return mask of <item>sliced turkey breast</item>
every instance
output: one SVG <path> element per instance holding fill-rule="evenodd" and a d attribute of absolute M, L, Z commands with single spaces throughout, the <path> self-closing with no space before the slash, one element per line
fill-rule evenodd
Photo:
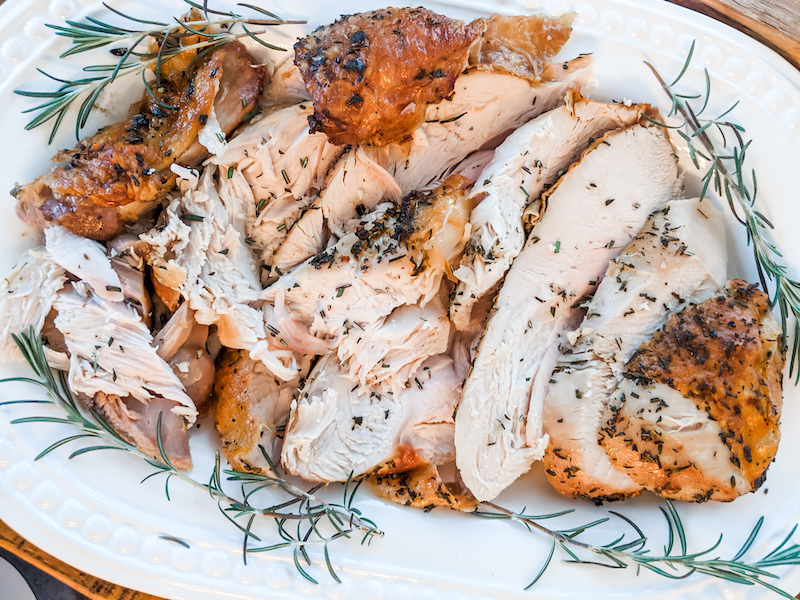
<path fill-rule="evenodd" d="M 219 166 L 220 177 L 218 184 L 221 194 L 225 193 L 224 188 L 231 188 L 230 194 L 241 196 L 246 211 L 245 232 L 251 246 L 261 254 L 262 263 L 272 265 L 273 255 L 285 237 L 288 230 L 315 196 L 312 188 L 319 188 L 329 167 L 342 152 L 341 148 L 330 143 L 324 134 L 308 132 L 308 118 L 314 111 L 309 101 L 277 110 L 242 129 L 238 135 L 227 144 L 223 153 L 212 157 L 208 162 Z"/>
<path fill-rule="evenodd" d="M 342 237 L 347 222 L 361 212 L 372 210 L 383 200 L 398 202 L 402 199 L 403 192 L 388 171 L 375 160 L 382 151 L 361 147 L 348 149 L 326 177 L 317 197 L 313 199 L 312 210 L 306 210 L 288 232 L 272 260 L 277 275 L 287 271 L 322 250 L 326 245 L 328 238 L 325 225 L 338 237 Z"/>
<path fill-rule="evenodd" d="M 60 290 L 64 287 L 67 277 L 65 269 L 53 259 L 43 246 L 26 251 L 12 270 L 0 280 L 0 356 L 5 360 L 23 361 L 23 356 L 11 336 L 27 331 L 31 326 L 37 334 L 42 333 L 45 323 Z"/>
<path fill-rule="evenodd" d="M 642 230 L 610 265 L 587 307 L 586 316 L 577 330 L 567 333 L 568 347 L 558 359 L 544 404 L 544 431 L 550 437 L 543 464 L 549 480 L 560 493 L 575 497 L 598 499 L 617 499 L 640 493 L 642 487 L 622 471 L 614 468 L 597 439 L 609 401 L 623 377 L 623 369 L 638 347 L 664 324 L 673 312 L 716 295 L 726 278 L 725 237 L 722 212 L 706 200 L 674 200 L 652 215 Z"/>
<path fill-rule="evenodd" d="M 118 302 L 124 299 L 120 277 L 112 266 L 105 249 L 100 243 L 75 234 L 62 226 L 53 226 L 45 230 L 45 245 L 51 257 L 64 269 L 80 280 L 89 285 L 97 295 L 109 301 Z"/>
<path fill-rule="evenodd" d="M 296 379 L 283 381 L 274 377 L 262 363 L 249 357 L 246 352 L 239 350 L 225 350 L 219 359 L 214 384 L 215 408 L 215 425 L 220 435 L 223 454 L 235 470 L 255 472 L 269 475 L 273 474 L 269 462 L 276 465 L 279 461 L 284 428 L 289 417 L 291 404 L 311 366 L 310 357 L 303 360 Z"/>
<path fill-rule="evenodd" d="M 297 363 L 294 354 L 273 343 L 267 333 L 262 312 L 257 306 L 262 289 L 256 262 L 245 240 L 243 199 L 235 195 L 219 193 L 215 184 L 216 169 L 209 164 L 200 178 L 184 170 L 187 179 L 180 180 L 182 195 L 171 201 L 162 215 L 162 223 L 140 238 L 150 245 L 148 261 L 161 284 L 180 292 L 193 311 L 195 320 L 202 325 L 215 325 L 220 342 L 227 347 L 248 350 L 254 358 L 261 360 L 279 377 L 292 380 L 297 374 Z"/>
<path fill-rule="evenodd" d="M 549 197 L 547 209 L 508 272 L 488 322 L 464 390 L 456 421 L 457 464 L 466 485 L 479 500 L 491 500 L 543 455 L 548 439 L 542 434 L 542 409 L 550 375 L 557 360 L 562 334 L 576 327 L 581 317 L 580 302 L 591 293 L 607 267 L 643 225 L 649 214 L 674 197 L 680 188 L 676 157 L 663 128 L 635 125 L 627 129 L 604 135 L 558 182 Z"/>
<path fill-rule="evenodd" d="M 163 440 L 168 441 L 167 456 L 178 468 L 189 468 L 191 463 L 185 429 L 195 421 L 197 412 L 192 399 L 187 395 L 181 382 L 167 363 L 159 357 L 152 343 L 152 337 L 135 308 L 124 302 L 110 302 L 90 292 L 87 296 L 72 291 L 60 293 L 54 305 L 56 311 L 55 326 L 63 335 L 69 354 L 70 365 L 68 378 L 71 390 L 91 401 L 118 432 L 147 454 L 159 457 L 156 424 L 161 413 Z"/>
<path fill-rule="evenodd" d="M 451 99 L 427 106 L 425 123 L 411 133 L 408 140 L 383 147 L 360 147 L 349 152 L 342 157 L 312 206 L 320 210 L 306 212 L 292 229 L 275 257 L 275 266 L 284 273 L 303 260 L 322 250 L 326 238 L 324 225 L 337 237 L 343 236 L 345 223 L 365 209 L 370 210 L 386 198 L 394 200 L 421 188 L 461 161 L 471 153 L 504 136 L 531 118 L 560 104 L 569 90 L 590 91 L 596 85 L 594 61 L 589 55 L 571 61 L 548 66 L 541 82 L 533 84 L 527 79 L 503 72 L 471 70 L 459 77 Z"/>
<path fill-rule="evenodd" d="M 412 194 L 404 199 L 400 206 L 386 205 L 354 222 L 351 230 L 334 245 L 281 277 L 263 292 L 262 297 L 269 302 L 281 307 L 281 318 L 272 324 L 282 332 L 286 329 L 302 327 L 318 340 L 336 340 L 347 327 L 364 326 L 377 322 L 399 306 L 420 303 L 423 307 L 437 295 L 447 265 L 459 256 L 466 240 L 469 209 L 465 187 L 469 182 L 463 177 L 454 174 L 430 194 Z M 283 338 L 289 347 L 300 352 L 306 352 L 303 346 L 292 348 L 290 339 Z"/>
<path fill-rule="evenodd" d="M 397 395 L 405 388 L 415 384 L 413 379 L 420 366 L 428 357 L 447 352 L 450 336 L 450 323 L 443 304 L 437 297 L 423 307 L 416 305 L 408 305 L 397 308 L 386 319 L 364 327 L 354 325 L 345 329 L 339 339 L 336 351 L 340 361 L 348 371 L 351 379 L 363 386 L 373 386 L 385 393 L 390 391 Z"/>
<path fill-rule="evenodd" d="M 323 131 L 337 144 L 367 143 L 378 147 L 401 140 L 424 121 L 426 105 L 438 102 L 450 95 L 460 74 L 469 65 L 493 70 L 501 69 L 538 81 L 549 59 L 557 53 L 570 36 L 573 13 L 554 19 L 541 15 L 507 17 L 496 15 L 466 24 L 421 8 L 390 8 L 347 16 L 332 24 L 319 28 L 295 45 L 295 62 L 299 68 L 315 106 L 315 113 L 310 122 L 313 130 Z"/>
<path fill-rule="evenodd" d="M 771 312 L 767 295 L 743 280 L 729 281 L 723 292 L 698 304 L 690 304 L 669 318 L 666 324 L 638 349 L 625 368 L 623 381 L 614 395 L 606 413 L 607 423 L 600 431 L 600 441 L 616 467 L 625 471 L 633 480 L 663 497 L 694 501 L 718 500 L 729 501 L 760 486 L 776 453 L 780 436 L 778 425 L 782 402 L 782 371 L 784 363 L 780 327 Z"/>
<path fill-rule="evenodd" d="M 583 98 L 574 90 L 567 94 L 565 105 L 548 111 L 517 129 L 495 150 L 494 158 L 479 176 L 470 196 L 475 206 L 470 217 L 472 233 L 460 265 L 453 273 L 459 280 L 451 307 L 451 318 L 458 329 L 467 329 L 473 305 L 499 282 L 523 247 L 525 236 L 522 221 L 523 210 L 538 198 L 579 155 L 588 145 L 608 131 L 636 123 L 649 107 L 645 105 L 630 105 L 597 102 Z"/>
<path fill-rule="evenodd" d="M 450 357 L 436 356 L 424 362 L 419 372 L 420 385 L 413 385 L 397 394 L 385 393 L 378 389 L 355 385 L 334 354 L 321 358 L 301 390 L 286 429 L 281 459 L 286 472 L 311 481 L 343 481 L 372 472 L 386 473 L 401 472 L 425 463 L 439 464 L 453 459 L 453 414 L 460 395 L 461 381 L 456 377 Z"/>

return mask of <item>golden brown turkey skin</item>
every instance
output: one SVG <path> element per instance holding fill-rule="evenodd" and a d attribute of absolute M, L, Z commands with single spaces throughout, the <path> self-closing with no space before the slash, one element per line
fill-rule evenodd
<path fill-rule="evenodd" d="M 424 121 L 427 104 L 437 103 L 451 96 L 457 78 L 467 66 L 489 70 L 502 70 L 538 83 L 550 58 L 559 51 L 571 34 L 572 13 L 553 19 L 541 15 L 511 16 L 495 15 L 466 24 L 422 8 L 390 8 L 346 16 L 330 25 L 321 27 L 295 44 L 295 60 L 314 104 L 315 112 L 309 119 L 312 131 L 323 131 L 336 144 L 354 144 L 363 143 L 382 146 L 403 140 Z"/>
<path fill-rule="evenodd" d="M 696 501 L 715 500 L 728 501 L 759 487 L 777 451 L 780 435 L 778 424 L 782 400 L 782 370 L 784 363 L 780 328 L 771 313 L 767 295 L 743 280 L 731 280 L 723 293 L 671 316 L 666 325 L 638 350 L 626 367 L 626 379 L 636 382 L 635 392 L 611 410 L 608 425 L 600 433 L 600 440 L 614 464 L 637 482 L 664 497 Z M 678 416 L 675 411 L 680 397 L 694 403 L 695 415 L 682 409 Z M 713 431 L 712 438 L 701 438 L 702 431 Z M 701 446 L 691 443 L 702 439 L 709 443 Z M 654 397 L 643 400 L 649 393 Z"/>
<path fill-rule="evenodd" d="M 106 241 L 122 232 L 123 224 L 136 221 L 175 185 L 175 176 L 169 169 L 176 162 L 186 165 L 197 164 L 207 154 L 197 141 L 198 134 L 214 111 L 219 117 L 221 129 L 228 134 L 256 104 L 266 79 L 264 68 L 251 66 L 252 59 L 242 45 L 234 41 L 195 61 L 197 51 L 186 51 L 163 63 L 157 102 L 147 93 L 137 114 L 130 119 L 108 126 L 93 136 L 82 140 L 72 149 L 58 152 L 53 159 L 58 166 L 17 191 L 19 218 L 40 230 L 50 224 L 59 224 L 82 236 Z"/>
<path fill-rule="evenodd" d="M 323 131 L 336 144 L 370 143 L 380 146 L 401 139 L 423 122 L 426 104 L 440 101 L 452 93 L 456 78 L 466 66 L 470 48 L 480 35 L 484 25 L 477 22 L 466 25 L 423 8 L 387 8 L 344 17 L 330 25 L 318 29 L 295 44 L 295 62 L 299 68 L 315 106 L 315 112 L 310 121 L 312 131 Z"/>

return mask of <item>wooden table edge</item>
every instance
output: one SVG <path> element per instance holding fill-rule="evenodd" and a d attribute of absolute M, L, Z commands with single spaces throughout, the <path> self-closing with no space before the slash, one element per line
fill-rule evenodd
<path fill-rule="evenodd" d="M 21 537 L 4 522 L 0 520 L 0 547 L 74 589 L 88 598 L 95 600 L 162 600 L 161 598 L 133 590 L 99 579 L 70 566 L 46 553 Z"/>

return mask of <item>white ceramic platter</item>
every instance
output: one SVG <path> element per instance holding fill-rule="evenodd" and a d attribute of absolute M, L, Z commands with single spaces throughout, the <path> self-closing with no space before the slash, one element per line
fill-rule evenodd
<path fill-rule="evenodd" d="M 162 597 L 187 599 L 240 598 L 486 599 L 491 598 L 763 598 L 768 592 L 698 577 L 677 581 L 646 575 L 555 562 L 531 592 L 522 589 L 537 572 L 549 549 L 549 541 L 514 525 L 438 510 L 430 514 L 383 503 L 365 491 L 357 505 L 386 532 L 368 547 L 348 542 L 332 546 L 332 561 L 340 569 L 341 585 L 332 581 L 316 553 L 310 572 L 321 581 L 317 587 L 297 575 L 288 552 L 251 556 L 246 566 L 241 559 L 241 536 L 219 513 L 215 504 L 203 493 L 174 482 L 171 502 L 165 498 L 162 480 L 138 484 L 151 470 L 135 458 L 117 453 L 94 453 L 69 461 L 61 450 L 34 464 L 35 454 L 70 431 L 53 425 L 9 425 L 10 420 L 39 409 L 15 406 L 0 409 L 0 517 L 27 539 L 62 560 L 93 575 Z M 492 12 L 515 14 L 540 10 L 556 15 L 574 9 L 578 14 L 574 34 L 561 56 L 590 52 L 597 58 L 600 84 L 595 96 L 604 100 L 628 98 L 669 108 L 664 96 L 642 62 L 647 59 L 669 78 L 678 72 L 693 38 L 697 43 L 695 58 L 685 80 L 698 91 L 703 91 L 703 66 L 710 71 L 713 90 L 710 112 L 721 112 L 737 99 L 741 102 L 730 118 L 745 126 L 753 142 L 749 164 L 758 171 L 760 206 L 777 227 L 774 237 L 796 279 L 800 271 L 800 244 L 795 243 L 793 224 L 800 223 L 800 74 L 767 48 L 716 22 L 661 1 L 611 0 L 521 0 L 425 2 L 450 17 L 468 18 Z M 0 272 L 7 272 L 24 249 L 40 242 L 38 234 L 27 230 L 14 218 L 14 200 L 4 192 L 43 173 L 55 148 L 72 146 L 75 140 L 69 126 L 63 128 L 52 147 L 47 147 L 45 129 L 25 133 L 22 111 L 32 103 L 11 93 L 13 89 L 42 85 L 35 66 L 65 75 L 64 66 L 53 58 L 67 46 L 43 25 L 98 10 L 99 2 L 71 0 L 7 0 L 0 9 L 0 191 Z M 710 545 L 724 532 L 718 555 L 728 557 L 735 553 L 760 515 L 768 517 L 752 556 L 770 550 L 800 518 L 796 484 L 800 477 L 800 438 L 792 434 L 800 424 L 800 394 L 787 380 L 781 449 L 762 490 L 729 504 L 680 505 L 691 550 Z M 566 501 L 550 490 L 537 467 L 497 500 L 506 507 L 541 513 L 576 507 L 577 513 L 558 522 L 563 527 L 608 515 L 607 508 Z M 377 8 L 374 3 L 358 0 L 343 5 L 315 0 L 270 0 L 268 7 L 285 18 L 306 18 L 310 27 L 331 21 L 341 13 Z M 657 499 L 644 497 L 610 507 L 636 520 L 658 549 L 666 534 Z M 757 278 L 741 231 L 730 221 L 729 275 Z M 204 480 L 210 474 L 215 435 L 207 422 L 192 435 L 197 478 Z M 185 9 L 178 0 L 117 1 L 114 6 L 148 17 L 178 15 Z M 122 87 L 114 91 L 93 126 L 122 117 L 137 95 Z M 610 542 L 623 523 L 615 519 L 596 530 L 594 541 Z M 794 594 L 800 590 L 800 569 L 782 571 L 781 585 Z M 32 389 L 7 384 L 0 388 L 0 399 L 30 397 Z M 302 28 L 276 31 L 273 39 L 289 47 Z M 161 538 L 163 533 L 188 541 L 189 549 Z M 5 366 L 0 375 L 20 374 L 22 367 Z M 697 175 L 687 174 L 687 188 L 698 188 Z"/>

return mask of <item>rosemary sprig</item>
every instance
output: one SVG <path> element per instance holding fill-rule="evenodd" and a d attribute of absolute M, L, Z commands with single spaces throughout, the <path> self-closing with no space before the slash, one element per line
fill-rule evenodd
<path fill-rule="evenodd" d="M 777 567 L 800 565 L 800 545 L 790 541 L 796 530 L 797 526 L 771 551 L 758 560 L 745 560 L 745 556 L 756 540 L 764 522 L 763 516 L 757 522 L 739 551 L 729 560 L 712 555 L 722 542 L 722 533 L 714 544 L 700 551 L 690 552 L 683 523 L 673 504 L 668 499 L 666 509 L 660 508 L 668 526 L 668 541 L 661 553 L 651 553 L 646 535 L 633 521 L 621 514 L 609 511 L 614 516 L 622 520 L 635 531 L 635 537 L 626 542 L 624 534 L 608 544 L 594 545 L 578 538 L 588 530 L 609 520 L 608 516 L 577 527 L 560 530 L 547 528 L 539 522 L 540 518 L 509 510 L 490 502 L 483 502 L 482 506 L 489 508 L 492 512 L 478 511 L 477 515 L 492 518 L 506 518 L 522 524 L 530 530 L 536 530 L 549 536 L 553 540 L 548 556 L 528 588 L 538 581 L 551 563 L 556 547 L 566 554 L 565 562 L 619 569 L 635 567 L 637 571 L 644 569 L 670 579 L 682 579 L 696 573 L 744 585 L 759 585 L 786 598 L 795 598 L 769 581 L 779 579 L 771 570 Z"/>
<path fill-rule="evenodd" d="M 245 16 L 232 12 L 224 12 L 210 9 L 205 1 L 202 5 L 190 0 L 184 0 L 191 8 L 202 12 L 204 18 L 185 21 L 176 18 L 169 22 L 141 19 L 122 12 L 104 3 L 105 9 L 137 26 L 133 28 L 117 26 L 94 17 L 86 17 L 84 21 L 66 21 L 64 25 L 47 25 L 59 36 L 69 39 L 73 45 L 59 56 L 63 58 L 108 46 L 118 46 L 111 49 L 111 53 L 120 58 L 114 63 L 89 65 L 82 70 L 93 75 L 71 79 L 58 78 L 40 69 L 40 73 L 61 85 L 52 91 L 15 90 L 16 94 L 41 100 L 40 104 L 22 112 L 36 114 L 24 127 L 29 130 L 53 120 L 49 140 L 51 144 L 69 108 L 79 99 L 83 98 L 76 117 L 75 132 L 77 139 L 102 91 L 118 78 L 127 75 L 142 75 L 146 92 L 164 109 L 174 109 L 158 100 L 147 77 L 147 71 L 155 73 L 154 87 L 159 88 L 162 65 L 183 51 L 197 51 L 199 56 L 239 38 L 248 37 L 265 47 L 279 51 L 287 50 L 261 39 L 266 30 L 250 30 L 247 25 L 263 27 L 291 24 L 302 24 L 306 21 L 288 21 L 280 19 L 267 10 L 248 4 L 239 5 L 255 12 L 257 16 Z"/>
<path fill-rule="evenodd" d="M 45 391 L 48 399 L 4 401 L 0 406 L 25 403 L 54 405 L 63 411 L 64 416 L 33 416 L 14 419 L 11 424 L 36 423 L 50 423 L 74 425 L 79 431 L 55 442 L 38 454 L 36 461 L 63 446 L 81 440 L 95 440 L 94 445 L 80 447 L 69 454 L 70 459 L 97 450 L 120 450 L 139 457 L 156 470 L 143 481 L 164 474 L 165 495 L 170 498 L 169 481 L 174 478 L 208 493 L 224 516 L 244 535 L 243 558 L 246 564 L 248 553 L 272 551 L 289 547 L 294 551 L 295 564 L 301 575 L 312 582 L 317 583 L 305 568 L 312 564 L 307 547 L 322 545 L 326 567 L 333 579 L 339 580 L 330 558 L 329 545 L 340 538 L 360 537 L 362 545 L 383 534 L 372 520 L 364 516 L 354 503 L 360 482 L 354 485 L 349 480 L 343 487 L 343 499 L 341 503 L 325 501 L 315 493 L 323 486 L 319 485 L 305 491 L 278 475 L 278 470 L 262 447 L 262 452 L 272 469 L 273 475 L 248 474 L 222 469 L 220 454 L 216 451 L 214 468 L 207 483 L 196 480 L 173 465 L 165 453 L 161 437 L 161 416 L 157 426 L 157 441 L 160 457 L 153 457 L 141 451 L 116 432 L 96 411 L 79 406 L 69 388 L 65 373 L 51 370 L 46 360 L 42 338 L 31 329 L 13 337 L 36 377 L 17 377 L 2 379 L 0 383 L 21 382 L 37 385 Z M 281 542 L 270 545 L 250 547 L 250 542 L 263 542 L 252 530 L 256 518 L 274 519 Z M 252 501 L 263 490 L 273 490 L 283 494 L 279 501 L 260 507 Z M 227 482 L 239 484 L 241 497 L 234 497 L 223 489 L 223 473 Z M 289 523 L 297 524 L 291 531 L 288 527 Z"/>
<path fill-rule="evenodd" d="M 713 182 L 713 190 L 728 204 L 733 216 L 746 228 L 748 245 L 752 247 L 755 263 L 762 288 L 770 295 L 771 305 L 779 311 L 783 334 L 783 351 L 789 349 L 789 338 L 792 337 L 789 376 L 794 376 L 795 385 L 800 381 L 800 283 L 789 276 L 781 253 L 768 236 L 773 225 L 756 206 L 757 182 L 755 171 L 745 168 L 746 156 L 752 141 L 743 139 L 744 128 L 726 118 L 739 102 L 734 104 L 717 117 L 706 119 L 700 117 L 708 107 L 711 93 L 711 81 L 708 70 L 704 68 L 705 80 L 705 92 L 701 94 L 687 94 L 676 91 L 676 86 L 681 82 L 691 63 L 695 45 L 693 41 L 679 75 L 671 83 L 667 83 L 650 63 L 645 63 L 673 103 L 667 116 L 681 119 L 677 124 L 655 123 L 675 131 L 686 143 L 690 158 L 695 168 L 700 171 L 703 184 L 701 196 L 705 197 Z M 699 110 L 694 107 L 693 101 L 700 104 Z M 701 165 L 701 160 L 708 165 Z"/>

